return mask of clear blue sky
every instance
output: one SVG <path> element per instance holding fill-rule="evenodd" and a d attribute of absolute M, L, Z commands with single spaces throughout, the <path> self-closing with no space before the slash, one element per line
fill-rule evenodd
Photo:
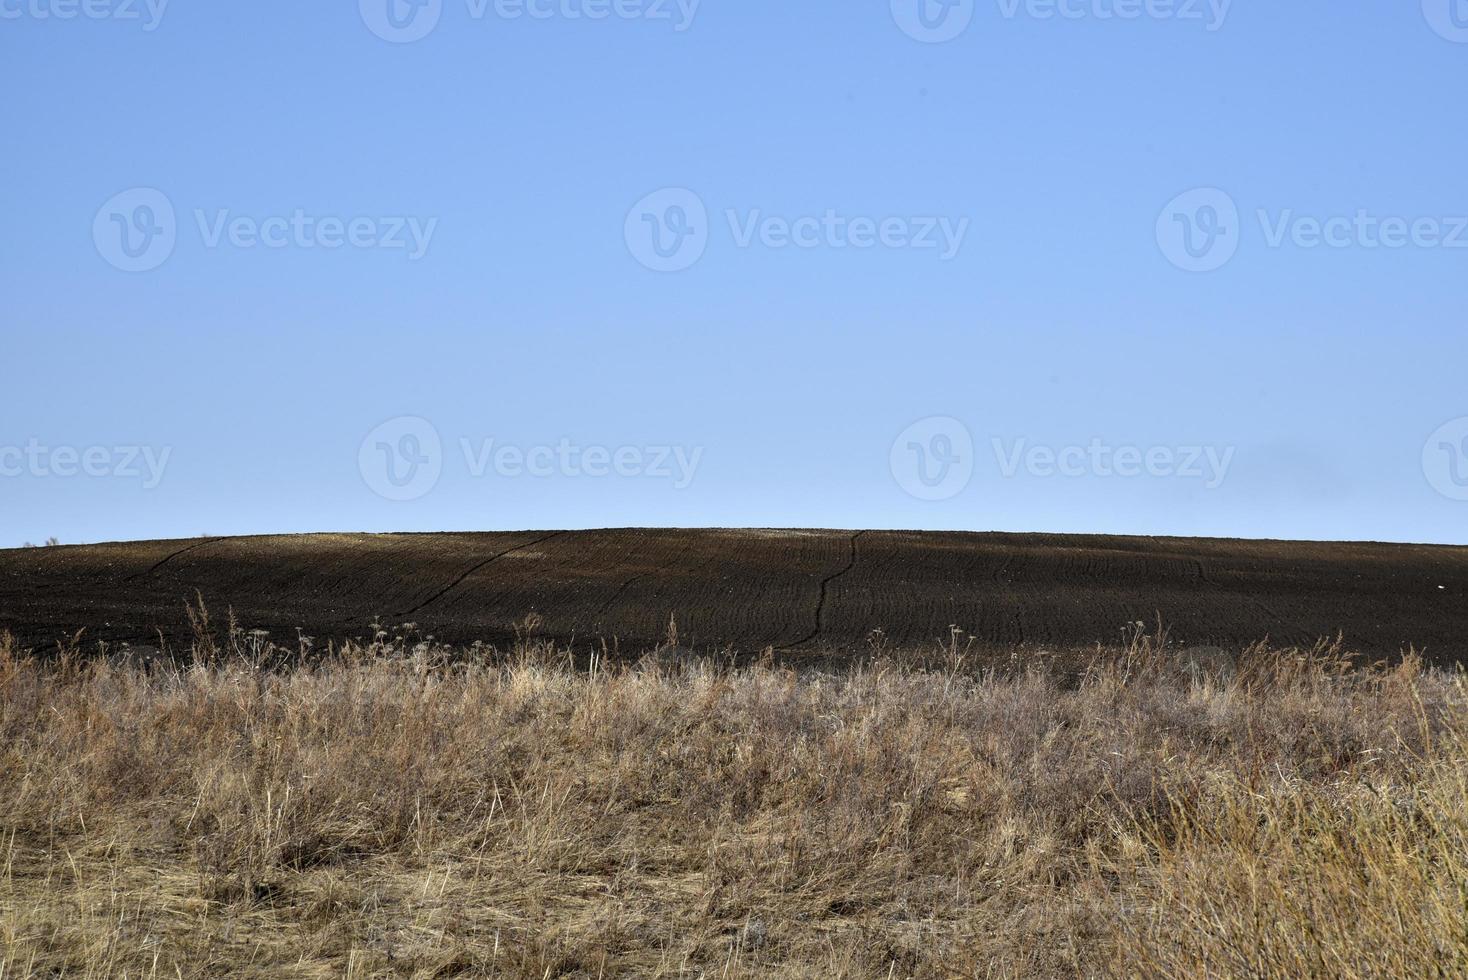
<path fill-rule="evenodd" d="M 579 0 L 480 0 L 203 3 L 192 0 L 0 0 L 4 235 L 0 235 L 0 544 L 305 531 L 543 528 L 640 525 L 907 527 L 1468 542 L 1468 414 L 1468 3 L 1203 2 L 963 0 L 776 3 Z"/>

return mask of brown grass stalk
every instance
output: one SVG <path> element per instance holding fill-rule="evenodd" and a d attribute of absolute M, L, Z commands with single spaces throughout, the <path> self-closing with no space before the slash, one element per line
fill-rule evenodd
<path fill-rule="evenodd" d="M 1166 646 L 1146 637 L 1078 672 L 1025 664 L 981 670 L 955 654 L 921 667 L 883 654 L 837 670 L 660 658 L 591 668 L 527 635 L 513 652 L 448 651 L 383 635 L 375 643 L 309 658 L 222 641 L 196 660 L 140 662 L 106 656 L 31 657 L 0 638 L 0 980 L 36 977 L 1063 976 L 1457 976 L 1468 973 L 1468 717 L 1461 674 L 1427 670 L 1411 655 L 1397 665 L 1353 669 L 1337 650 L 1248 652 L 1226 677 L 1182 671 Z"/>

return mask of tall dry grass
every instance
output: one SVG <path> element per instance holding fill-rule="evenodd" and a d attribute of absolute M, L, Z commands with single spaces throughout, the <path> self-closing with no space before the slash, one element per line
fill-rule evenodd
<path fill-rule="evenodd" d="M 204 643 L 196 663 L 143 665 L 71 654 L 34 660 L 0 639 L 0 977 L 744 976 L 1461 976 L 1468 972 L 1468 706 L 1462 676 L 1425 670 L 1414 657 L 1397 666 L 1351 671 L 1332 651 L 1251 653 L 1228 679 L 1190 676 L 1146 638 L 1078 675 L 1043 665 L 972 671 L 959 656 L 922 668 L 883 659 L 825 671 L 648 659 L 631 667 L 582 666 L 528 639 L 509 655 L 455 653 L 389 639 L 271 670 L 280 653 L 256 638 L 253 645 Z"/>

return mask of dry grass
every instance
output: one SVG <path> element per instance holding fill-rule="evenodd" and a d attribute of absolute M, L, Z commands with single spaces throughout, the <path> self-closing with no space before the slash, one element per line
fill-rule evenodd
<path fill-rule="evenodd" d="M 1396 667 L 1349 671 L 1332 653 L 1252 653 L 1227 681 L 1187 678 L 1146 638 L 1076 677 L 1045 666 L 994 671 L 870 662 L 835 673 L 649 660 L 635 667 L 587 668 L 527 639 L 514 654 L 463 656 L 388 639 L 281 670 L 263 669 L 274 650 L 221 650 L 205 639 L 195 665 L 138 667 L 95 657 L 28 658 L 0 639 L 0 977 L 710 976 L 868 977 L 1017 975 L 1458 976 L 1468 973 L 1468 721 L 1462 676 L 1426 671 L 1413 657 Z"/>

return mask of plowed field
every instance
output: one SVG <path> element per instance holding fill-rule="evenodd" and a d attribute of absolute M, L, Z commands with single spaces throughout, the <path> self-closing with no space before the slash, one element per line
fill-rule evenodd
<path fill-rule="evenodd" d="M 1296 644 L 1343 632 L 1350 647 L 1366 654 L 1392 655 L 1413 644 L 1438 662 L 1468 658 L 1468 549 L 1437 546 L 970 533 L 712 530 L 608 530 L 604 531 L 375 535 L 339 534 L 162 541 L 0 551 L 0 628 L 39 648 L 85 627 L 87 638 L 156 643 L 159 629 L 171 642 L 188 636 L 185 602 L 199 592 L 217 620 L 231 607 L 243 626 L 268 630 L 275 641 L 294 641 L 297 628 L 322 641 L 368 636 L 370 623 L 416 623 L 420 631 L 448 642 L 506 642 L 523 616 L 538 614 L 541 635 L 581 644 L 615 640 L 623 652 L 639 652 L 664 637 L 673 616 L 683 646 L 754 652 L 768 646 L 789 654 L 861 648 L 877 628 L 892 646 L 928 645 L 958 626 L 988 647 L 1069 647 L 1118 641 L 1125 624 L 1163 617 L 1177 640 L 1234 647 L 1266 638 Z"/>

